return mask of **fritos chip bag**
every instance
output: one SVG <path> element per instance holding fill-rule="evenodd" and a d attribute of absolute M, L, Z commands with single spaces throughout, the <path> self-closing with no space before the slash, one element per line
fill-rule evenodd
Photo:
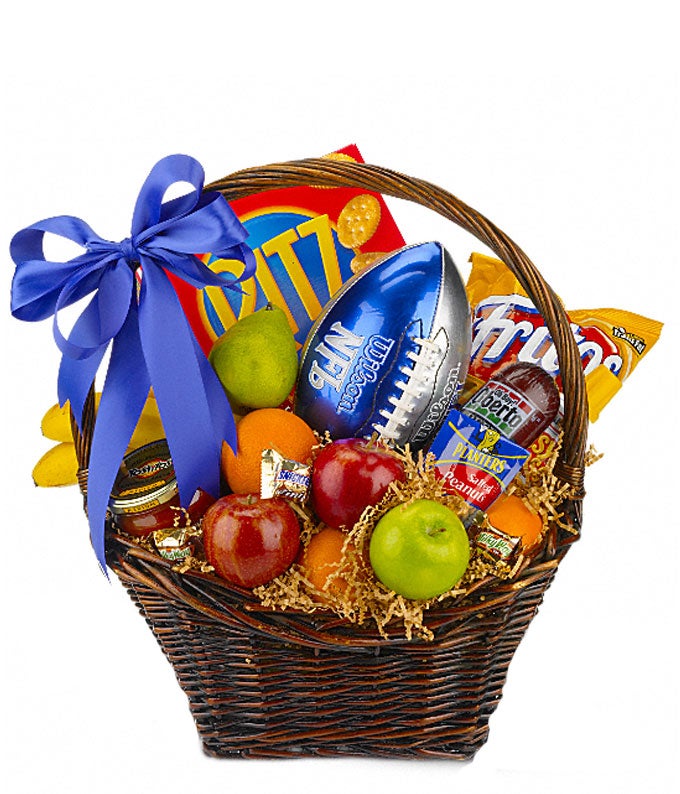
<path fill-rule="evenodd" d="M 555 347 L 542 317 L 508 267 L 502 261 L 474 252 L 470 258 L 472 268 L 466 287 L 473 314 L 471 361 L 466 384 L 461 403 L 503 367 L 517 360 L 536 364 L 555 377 L 559 387 L 559 367 Z M 592 422 L 659 337 L 662 323 L 625 310 L 604 308 L 567 311 L 571 326 L 582 359 L 589 401 L 589 417 Z M 532 451 L 543 453 L 555 438 L 555 428 L 532 446 Z"/>

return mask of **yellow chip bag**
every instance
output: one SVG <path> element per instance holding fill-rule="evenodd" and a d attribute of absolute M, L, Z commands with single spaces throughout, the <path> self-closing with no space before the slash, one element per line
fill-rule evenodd
<path fill-rule="evenodd" d="M 504 366 L 518 360 L 536 364 L 555 377 L 559 387 L 559 369 L 556 350 L 542 317 L 507 266 L 499 260 L 474 252 L 470 258 L 472 268 L 466 287 L 469 301 L 473 309 L 473 334 L 470 369 L 462 402 Z M 659 338 L 662 323 L 625 310 L 603 308 L 567 311 L 583 364 L 590 406 L 590 420 L 595 422 L 601 410 Z"/>

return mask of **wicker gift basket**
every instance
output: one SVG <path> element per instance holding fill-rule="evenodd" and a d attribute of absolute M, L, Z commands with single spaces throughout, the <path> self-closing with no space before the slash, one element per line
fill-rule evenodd
<path fill-rule="evenodd" d="M 421 204 L 462 227 L 491 249 L 511 269 L 543 317 L 556 345 L 564 394 L 564 436 L 553 475 L 566 487 L 560 520 L 548 529 L 540 550 L 511 580 L 487 577 L 471 586 L 464 595 L 444 602 L 427 616 L 434 639 L 408 639 L 398 633 L 386 637 L 373 626 L 348 623 L 330 612 L 273 611 L 263 606 L 250 591 L 231 586 L 207 572 L 174 570 L 172 563 L 111 530 L 106 537 L 107 561 L 146 620 L 186 694 L 205 752 L 215 756 L 277 757 L 358 755 L 471 759 L 487 739 L 489 719 L 500 700 L 510 661 L 570 545 L 579 537 L 587 423 L 587 404 L 581 360 L 563 308 L 541 275 L 515 243 L 483 216 L 434 184 L 368 164 L 322 159 L 311 159 L 240 171 L 205 187 L 231 200 L 271 189 L 303 185 L 356 187 Z M 86 498 L 88 460 L 95 420 L 94 398 L 90 393 L 79 428 L 73 421 L 81 487 Z"/>

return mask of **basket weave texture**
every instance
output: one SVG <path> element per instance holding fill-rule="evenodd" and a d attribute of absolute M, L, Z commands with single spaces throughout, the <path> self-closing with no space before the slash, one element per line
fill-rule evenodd
<path fill-rule="evenodd" d="M 434 184 L 371 165 L 321 159 L 313 159 L 244 170 L 206 186 L 206 190 L 218 190 L 229 200 L 267 190 L 301 185 L 352 186 L 419 203 L 459 225 L 491 249 L 514 273 L 546 321 L 557 350 L 564 393 L 564 439 L 554 474 L 570 487 L 570 497 L 561 508 L 576 534 L 551 526 L 540 552 L 510 582 L 492 578 L 477 583 L 463 596 L 428 613 L 427 625 L 434 633 L 434 641 L 408 640 L 396 630 L 387 640 L 373 627 L 352 625 L 329 613 L 272 612 L 263 608 L 250 591 L 230 586 L 210 574 L 173 572 L 172 564 L 110 531 L 107 536 L 107 559 L 151 628 L 187 697 L 205 752 L 217 756 L 276 757 L 358 755 L 471 759 L 487 739 L 489 718 L 500 700 L 510 661 L 561 561 L 580 531 L 587 424 L 587 404 L 580 356 L 560 301 L 522 250 L 486 218 Z M 82 491 L 86 493 L 88 457 L 95 417 L 92 397 L 86 403 L 81 432 L 74 423 Z"/>

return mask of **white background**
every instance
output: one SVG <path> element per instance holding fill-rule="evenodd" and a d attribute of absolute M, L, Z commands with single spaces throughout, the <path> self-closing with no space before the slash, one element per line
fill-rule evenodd
<path fill-rule="evenodd" d="M 200 159 L 210 180 L 247 166 L 316 155 L 356 141 L 367 160 L 437 182 L 485 214 L 520 243 L 571 309 L 612 305 L 665 321 L 664 335 L 591 430 L 591 441 L 607 456 L 588 473 L 584 536 L 567 558 L 515 658 L 487 743 L 472 764 L 369 760 L 215 761 L 202 755 L 185 699 L 150 633 L 118 584 L 108 585 L 97 569 L 76 489 L 35 490 L 31 467 L 49 444 L 39 433 L 39 418 L 55 399 L 58 358 L 49 323 L 23 324 L 8 315 L 12 263 L 6 252 L 3 282 L 8 308 L 1 316 L 3 391 L 2 641 L 1 773 L 4 791 L 21 792 L 349 791 L 391 791 L 618 792 L 671 790 L 678 747 L 677 621 L 678 521 L 677 505 L 678 293 L 678 54 L 670 2 L 447 3 L 378 3 L 115 3 L 103 4 L 24 2 L 0 31 L 3 191 L 0 235 L 5 250 L 14 231 L 51 214 L 78 214 L 109 240 L 126 238 L 137 190 L 156 159 L 181 150 Z M 431 214 L 391 204 L 407 240 L 440 238 L 461 264 L 478 245 Z"/>

